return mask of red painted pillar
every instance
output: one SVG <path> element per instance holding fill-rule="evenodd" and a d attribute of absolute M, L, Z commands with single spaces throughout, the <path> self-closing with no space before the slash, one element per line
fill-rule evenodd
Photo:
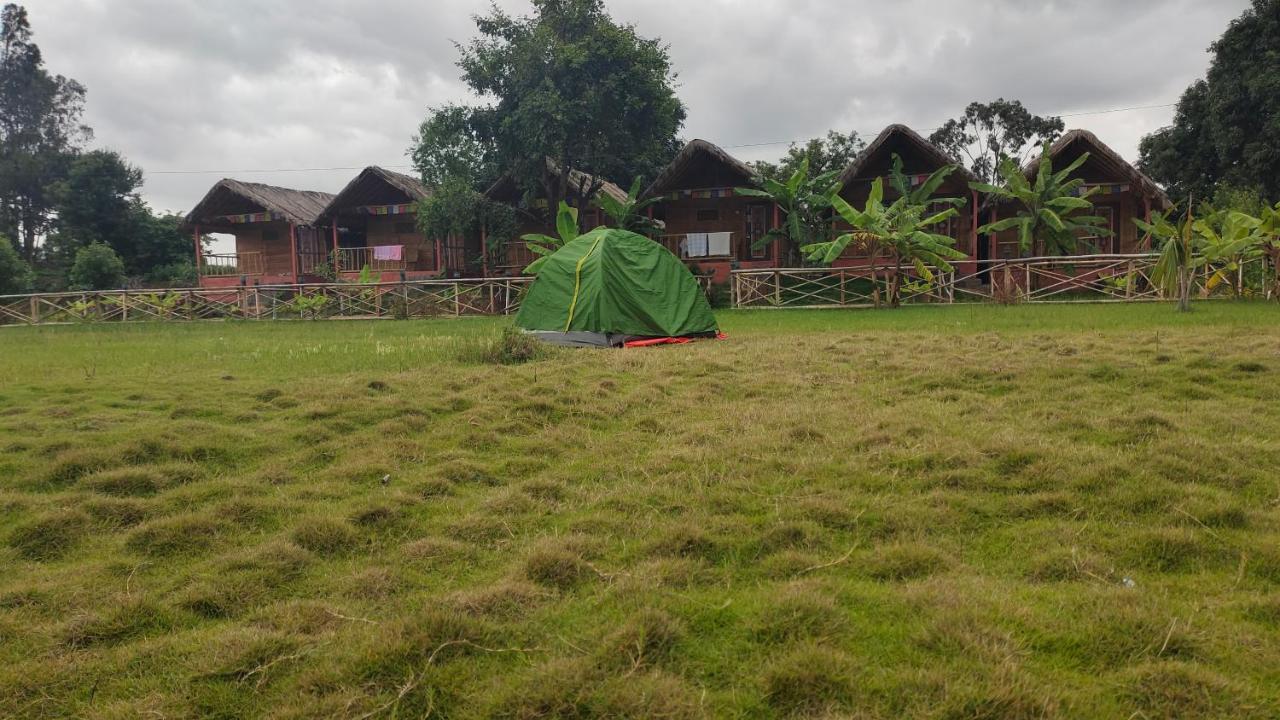
<path fill-rule="evenodd" d="M 437 274 L 441 273 L 443 269 L 442 247 L 442 243 L 439 237 L 434 239 L 435 251 L 435 269 Z"/>
<path fill-rule="evenodd" d="M 300 280 L 299 275 L 297 243 L 296 225 L 291 222 L 289 226 L 290 249 L 292 277 L 292 282 L 297 284 Z"/>
<path fill-rule="evenodd" d="M 339 233 L 337 217 L 335 216 L 331 225 L 332 233 L 333 261 L 335 276 L 335 281 L 339 276 L 341 271 L 341 267 L 339 247 Z"/>

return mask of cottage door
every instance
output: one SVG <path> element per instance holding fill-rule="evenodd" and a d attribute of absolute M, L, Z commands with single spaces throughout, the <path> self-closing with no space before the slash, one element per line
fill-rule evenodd
<path fill-rule="evenodd" d="M 739 256 L 740 260 L 768 260 L 770 252 L 770 245 L 756 246 L 756 242 L 765 236 L 769 229 L 770 205 L 761 203 L 749 205 L 746 215 L 746 225 L 743 245 L 740 249 Z"/>

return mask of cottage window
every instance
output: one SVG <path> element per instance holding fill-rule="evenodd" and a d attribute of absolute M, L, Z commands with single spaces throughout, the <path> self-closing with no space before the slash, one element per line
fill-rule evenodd
<path fill-rule="evenodd" d="M 701 209 L 697 211 L 696 218 L 698 222 L 716 222 L 720 220 L 720 213 L 718 209 Z"/>
<path fill-rule="evenodd" d="M 278 241 L 279 237 L 279 232 L 275 229 L 263 229 L 261 235 L 262 239 L 264 243 L 269 243 Z"/>
<path fill-rule="evenodd" d="M 399 235 L 410 235 L 415 234 L 416 230 L 414 223 L 410 222 L 400 222 L 395 224 L 395 233 Z"/>
<path fill-rule="evenodd" d="M 1118 240 L 1115 234 L 1115 206 L 1096 205 L 1091 213 L 1085 213 L 1095 215 L 1105 219 L 1101 226 L 1109 230 L 1109 234 L 1098 235 L 1094 234 L 1082 235 L 1079 239 L 1079 251 L 1086 254 L 1111 254 L 1117 252 Z"/>

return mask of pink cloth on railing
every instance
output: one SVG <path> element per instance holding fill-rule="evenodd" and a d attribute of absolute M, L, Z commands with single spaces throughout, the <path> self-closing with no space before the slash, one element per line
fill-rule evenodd
<path fill-rule="evenodd" d="M 404 247 L 403 245 L 396 245 L 392 246 L 378 246 L 373 248 L 373 259 L 376 261 L 394 261 L 398 262 L 402 260 Z"/>

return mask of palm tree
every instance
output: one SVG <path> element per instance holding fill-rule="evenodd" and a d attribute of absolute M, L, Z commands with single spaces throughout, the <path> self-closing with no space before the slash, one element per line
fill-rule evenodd
<path fill-rule="evenodd" d="M 981 234 L 996 233 L 1016 228 L 1022 253 L 1033 251 L 1034 256 L 1071 254 L 1080 235 L 1107 236 L 1112 234 L 1103 217 L 1081 214 L 1093 209 L 1093 203 L 1088 200 L 1097 188 L 1080 193 L 1084 180 L 1079 178 L 1071 179 L 1071 174 L 1087 161 L 1090 153 L 1084 153 L 1065 169 L 1054 173 L 1050 153 L 1050 145 L 1046 144 L 1043 148 L 1035 181 L 1029 181 L 1019 167 L 1007 157 L 1001 164 L 997 172 L 1005 184 L 998 186 L 981 183 L 971 183 L 972 189 L 1000 199 L 1019 202 L 1022 208 L 1017 215 L 984 226 L 977 231 Z"/>
<path fill-rule="evenodd" d="M 854 230 L 827 242 L 812 243 L 802 248 L 810 260 L 830 267 L 853 243 L 862 246 L 871 258 L 872 278 L 878 298 L 879 288 L 877 261 L 881 253 L 886 257 L 888 278 L 887 293 L 890 307 L 900 305 L 901 269 L 910 265 L 926 282 L 932 282 L 935 268 L 944 273 L 953 271 L 949 260 L 965 259 L 965 254 L 955 249 L 953 238 L 934 232 L 930 229 L 958 214 L 957 207 L 965 203 L 962 198 L 932 198 L 933 194 L 957 167 L 953 165 L 936 170 L 919 188 L 912 189 L 909 181 L 902 171 L 902 159 L 895 154 L 890 176 L 891 184 L 900 196 L 892 203 L 885 206 L 883 179 L 878 177 L 873 183 L 863 210 L 858 210 L 833 192 L 829 200 L 837 212 Z M 932 212 L 935 205 L 950 205 L 944 211 Z"/>

